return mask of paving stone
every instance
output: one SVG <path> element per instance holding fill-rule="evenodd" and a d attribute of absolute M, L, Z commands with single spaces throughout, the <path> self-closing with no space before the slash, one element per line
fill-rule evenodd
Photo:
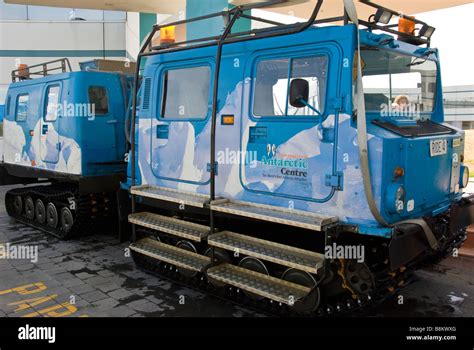
<path fill-rule="evenodd" d="M 75 278 L 76 277 L 72 274 L 68 272 L 64 272 L 62 273 L 56 274 L 54 278 L 59 281 L 65 281 L 70 280 Z"/>
<path fill-rule="evenodd" d="M 129 317 L 134 314 L 136 313 L 136 311 L 124 305 L 120 306 L 118 306 L 112 309 L 107 311 L 106 314 L 111 317 Z"/>
<path fill-rule="evenodd" d="M 69 271 L 75 271 L 83 269 L 85 266 L 84 264 L 76 261 L 68 261 L 60 264 L 60 266 Z"/>
<path fill-rule="evenodd" d="M 122 300 L 130 297 L 134 295 L 133 293 L 122 288 L 108 293 L 109 296 L 117 300 Z"/>
<path fill-rule="evenodd" d="M 35 264 L 31 263 L 28 264 L 26 264 L 18 266 L 15 268 L 19 271 L 25 271 L 35 269 L 38 267 Z"/>
<path fill-rule="evenodd" d="M 144 299 L 145 300 L 138 300 L 127 304 L 128 307 L 137 311 L 142 312 L 151 313 L 159 311 L 163 311 L 163 309 L 148 300 Z"/>
<path fill-rule="evenodd" d="M 69 288 L 70 287 L 78 286 L 80 285 L 84 285 L 85 283 L 85 282 L 78 278 L 72 278 L 74 279 L 65 280 L 63 283 L 64 286 Z"/>
<path fill-rule="evenodd" d="M 106 283 L 99 284 L 95 286 L 98 289 L 102 291 L 107 293 L 120 288 L 121 287 L 112 282 L 104 282 Z"/>
<path fill-rule="evenodd" d="M 95 286 L 108 282 L 108 280 L 101 276 L 97 276 L 87 279 L 86 279 L 83 281 L 90 285 Z"/>
<path fill-rule="evenodd" d="M 104 293 L 96 290 L 88 293 L 81 294 L 81 298 L 91 303 L 107 298 L 107 295 Z"/>
<path fill-rule="evenodd" d="M 103 277 L 106 278 L 110 277 L 115 275 L 115 273 L 109 270 L 99 270 L 101 271 L 97 271 L 97 275 L 98 274 Z"/>
<path fill-rule="evenodd" d="M 119 305 L 119 301 L 109 297 L 109 298 L 104 299 L 94 302 L 91 304 L 92 306 L 102 310 L 109 310 Z"/>
<path fill-rule="evenodd" d="M 76 286 L 69 287 L 69 288 L 73 294 L 80 295 L 94 291 L 95 291 L 95 288 L 89 285 L 84 283 L 84 284 Z"/>

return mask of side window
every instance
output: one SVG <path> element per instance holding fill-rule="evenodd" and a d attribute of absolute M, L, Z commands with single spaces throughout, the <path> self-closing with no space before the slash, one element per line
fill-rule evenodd
<path fill-rule="evenodd" d="M 317 116 L 318 114 L 312 109 L 307 107 L 301 108 L 297 108 L 290 105 L 289 100 L 289 87 L 293 79 L 304 79 L 308 81 L 309 85 L 309 99 L 307 103 L 323 114 L 325 105 L 328 62 L 327 56 L 316 56 L 312 57 L 264 60 L 259 62 L 256 74 L 254 91 L 254 115 L 258 117 L 291 116 Z"/>
<path fill-rule="evenodd" d="M 17 99 L 16 112 L 16 121 L 21 122 L 26 121 L 28 112 L 28 108 L 29 96 L 28 94 L 20 94 L 22 95 L 18 95 Z"/>
<path fill-rule="evenodd" d="M 163 74 L 163 81 L 162 85 L 163 89 L 161 109 L 161 117 L 169 119 L 203 119 L 207 117 L 209 109 L 210 88 L 211 70 L 209 66 L 200 66 L 196 67 L 168 70 Z"/>
<path fill-rule="evenodd" d="M 59 85 L 48 86 L 46 93 L 45 107 L 45 111 L 44 120 L 47 122 L 52 122 L 56 120 L 58 116 L 59 101 L 60 87 Z"/>
<path fill-rule="evenodd" d="M 89 101 L 92 106 L 92 110 L 95 111 L 95 115 L 107 115 L 109 112 L 109 104 L 107 90 L 105 87 L 95 86 L 91 86 L 88 91 Z"/>

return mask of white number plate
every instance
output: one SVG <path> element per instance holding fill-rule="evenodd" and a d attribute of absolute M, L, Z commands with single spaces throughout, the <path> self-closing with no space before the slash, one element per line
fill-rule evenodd
<path fill-rule="evenodd" d="M 430 143 L 430 156 L 432 157 L 447 154 L 447 140 L 445 139 L 440 139 L 436 140 L 431 140 Z"/>

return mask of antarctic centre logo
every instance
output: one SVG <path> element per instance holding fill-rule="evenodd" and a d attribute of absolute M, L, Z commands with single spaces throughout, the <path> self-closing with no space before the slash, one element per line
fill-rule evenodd
<path fill-rule="evenodd" d="M 282 176 L 287 177 L 291 177 L 308 178 L 308 164 L 306 156 L 302 155 L 288 154 L 277 154 L 277 149 L 276 145 L 268 144 L 267 147 L 267 152 L 261 158 L 259 162 L 262 166 L 270 167 L 279 168 Z"/>
<path fill-rule="evenodd" d="M 238 164 L 247 166 L 252 169 L 259 168 L 263 169 L 267 168 L 279 170 L 279 174 L 262 174 L 263 176 L 274 177 L 291 177 L 308 178 L 308 165 L 307 156 L 303 155 L 277 153 L 277 145 L 268 144 L 266 151 L 260 156 L 257 151 L 235 151 L 227 148 L 217 153 L 217 160 L 219 164 L 230 164 L 234 165 Z"/>

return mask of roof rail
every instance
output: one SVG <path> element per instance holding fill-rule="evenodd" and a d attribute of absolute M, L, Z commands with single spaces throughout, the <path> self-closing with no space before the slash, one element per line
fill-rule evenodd
<path fill-rule="evenodd" d="M 66 71 L 72 72 L 71 64 L 68 58 L 64 58 L 56 60 L 50 61 L 35 65 L 29 66 L 25 64 L 19 64 L 18 69 L 11 71 L 12 82 L 16 82 L 25 80 L 29 80 L 33 79 L 38 76 L 43 77 L 50 75 L 50 72 L 54 72 L 55 75 L 59 70 L 62 73 L 68 72 Z"/>
<path fill-rule="evenodd" d="M 164 24 L 153 26 L 152 34 L 147 42 L 148 52 L 143 51 L 143 56 L 153 55 L 167 52 L 214 45 L 218 43 L 222 35 L 218 35 L 176 42 L 166 42 L 159 45 L 153 46 L 152 42 L 155 34 L 168 27 L 177 26 L 222 17 L 224 26 L 227 27 L 230 20 L 239 8 L 240 13 L 239 18 L 243 18 L 271 25 L 270 27 L 239 32 L 233 33 L 229 33 L 224 42 L 240 41 L 253 39 L 273 34 L 279 35 L 293 32 L 302 26 L 309 23 L 306 28 L 316 24 L 341 22 L 348 24 L 348 18 L 345 11 L 341 16 L 318 19 L 314 18 L 312 22 L 289 24 L 285 24 L 251 15 L 248 10 L 267 7 L 285 3 L 288 0 L 271 0 L 262 2 L 236 7 L 229 10 Z M 373 7 L 378 10 L 386 11 L 400 18 L 404 18 L 422 26 L 422 28 L 418 28 L 418 34 L 410 34 L 396 30 L 397 24 L 393 24 L 381 25 L 373 20 L 375 16 L 370 16 L 368 20 L 359 20 L 360 24 L 370 30 L 379 30 L 388 33 L 398 35 L 398 39 L 417 45 L 430 45 L 430 38 L 421 36 L 423 28 L 434 28 L 429 26 L 424 22 L 398 12 L 379 5 L 369 0 L 359 0 L 360 3 Z M 324 0 L 318 0 L 315 6 L 317 15 L 318 14 Z"/>

